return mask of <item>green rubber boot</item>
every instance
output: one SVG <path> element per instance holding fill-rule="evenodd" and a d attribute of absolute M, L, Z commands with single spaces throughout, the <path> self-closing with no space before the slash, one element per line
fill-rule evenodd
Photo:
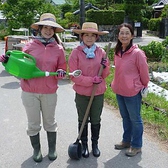
<path fill-rule="evenodd" d="M 48 156 L 49 160 L 55 160 L 57 158 L 56 147 L 56 132 L 47 132 L 48 144 L 49 149 Z"/>
<path fill-rule="evenodd" d="M 30 136 L 30 140 L 33 148 L 34 149 L 33 156 L 33 160 L 36 162 L 41 162 L 43 158 L 42 158 L 40 143 L 39 132 L 38 134 L 34 136 Z"/>

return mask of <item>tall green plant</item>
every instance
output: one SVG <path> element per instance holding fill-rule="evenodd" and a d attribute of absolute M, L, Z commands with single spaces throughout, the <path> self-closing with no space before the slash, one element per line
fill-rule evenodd
<path fill-rule="evenodd" d="M 60 17 L 60 10 L 59 8 L 54 6 L 50 3 L 48 2 L 44 2 L 44 0 L 7 0 L 2 6 L 2 12 L 3 14 L 6 18 L 8 27 L 12 34 L 12 28 L 18 28 L 22 27 L 29 28 L 31 24 L 36 20 L 34 19 L 39 19 L 39 17 L 42 13 L 47 12 L 53 13 L 56 17 Z"/>
<path fill-rule="evenodd" d="M 140 47 L 145 53 L 148 59 L 148 60 L 153 61 L 161 61 L 162 57 L 165 53 L 165 48 L 162 44 L 162 43 L 155 41 L 153 41 L 146 46 L 140 46 Z"/>

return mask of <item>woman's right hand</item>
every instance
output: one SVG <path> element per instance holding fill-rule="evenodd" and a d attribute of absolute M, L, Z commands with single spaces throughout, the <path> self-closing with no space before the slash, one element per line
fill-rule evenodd
<path fill-rule="evenodd" d="M 93 78 L 93 84 L 100 84 L 102 81 L 103 80 L 101 76 L 96 76 L 94 77 Z"/>
<path fill-rule="evenodd" d="M 0 58 L 0 62 L 2 62 L 7 63 L 9 58 L 9 56 L 3 55 L 1 55 Z"/>

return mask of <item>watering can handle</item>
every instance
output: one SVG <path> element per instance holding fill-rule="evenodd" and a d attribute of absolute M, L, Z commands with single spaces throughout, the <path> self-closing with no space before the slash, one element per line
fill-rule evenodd
<path fill-rule="evenodd" d="M 30 59 L 36 64 L 36 60 L 33 56 L 26 53 L 22 51 L 19 52 L 23 54 L 23 57 L 26 57 Z M 14 50 L 9 50 L 6 52 L 7 53 L 5 54 L 10 56 L 11 53 L 16 51 Z M 18 52 L 18 51 L 17 50 L 17 52 Z"/>
<path fill-rule="evenodd" d="M 33 61 L 36 65 L 36 59 L 31 55 L 24 52 L 23 51 L 24 55 L 25 56 L 33 60 Z"/>

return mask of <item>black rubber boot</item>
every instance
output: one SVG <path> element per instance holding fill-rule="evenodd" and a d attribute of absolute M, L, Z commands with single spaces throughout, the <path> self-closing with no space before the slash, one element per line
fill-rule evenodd
<path fill-rule="evenodd" d="M 96 125 L 91 124 L 91 128 L 92 138 L 91 136 L 92 144 L 92 152 L 95 157 L 99 157 L 100 155 L 100 150 L 98 148 L 98 142 L 100 130 L 100 124 L 96 124 Z"/>
<path fill-rule="evenodd" d="M 33 160 L 36 162 L 41 162 L 43 158 L 42 158 L 40 143 L 39 132 L 38 134 L 34 136 L 30 136 L 30 140 L 33 148 L 34 149 L 33 156 Z"/>
<path fill-rule="evenodd" d="M 48 146 L 49 147 L 48 158 L 51 160 L 55 160 L 57 158 L 56 147 L 56 132 L 47 132 Z"/>
<path fill-rule="evenodd" d="M 84 158 L 88 158 L 89 157 L 88 142 L 88 127 L 87 123 L 84 127 L 81 137 L 82 145 L 82 155 Z M 79 130 L 80 132 L 81 125 L 80 123 L 79 126 Z"/>

